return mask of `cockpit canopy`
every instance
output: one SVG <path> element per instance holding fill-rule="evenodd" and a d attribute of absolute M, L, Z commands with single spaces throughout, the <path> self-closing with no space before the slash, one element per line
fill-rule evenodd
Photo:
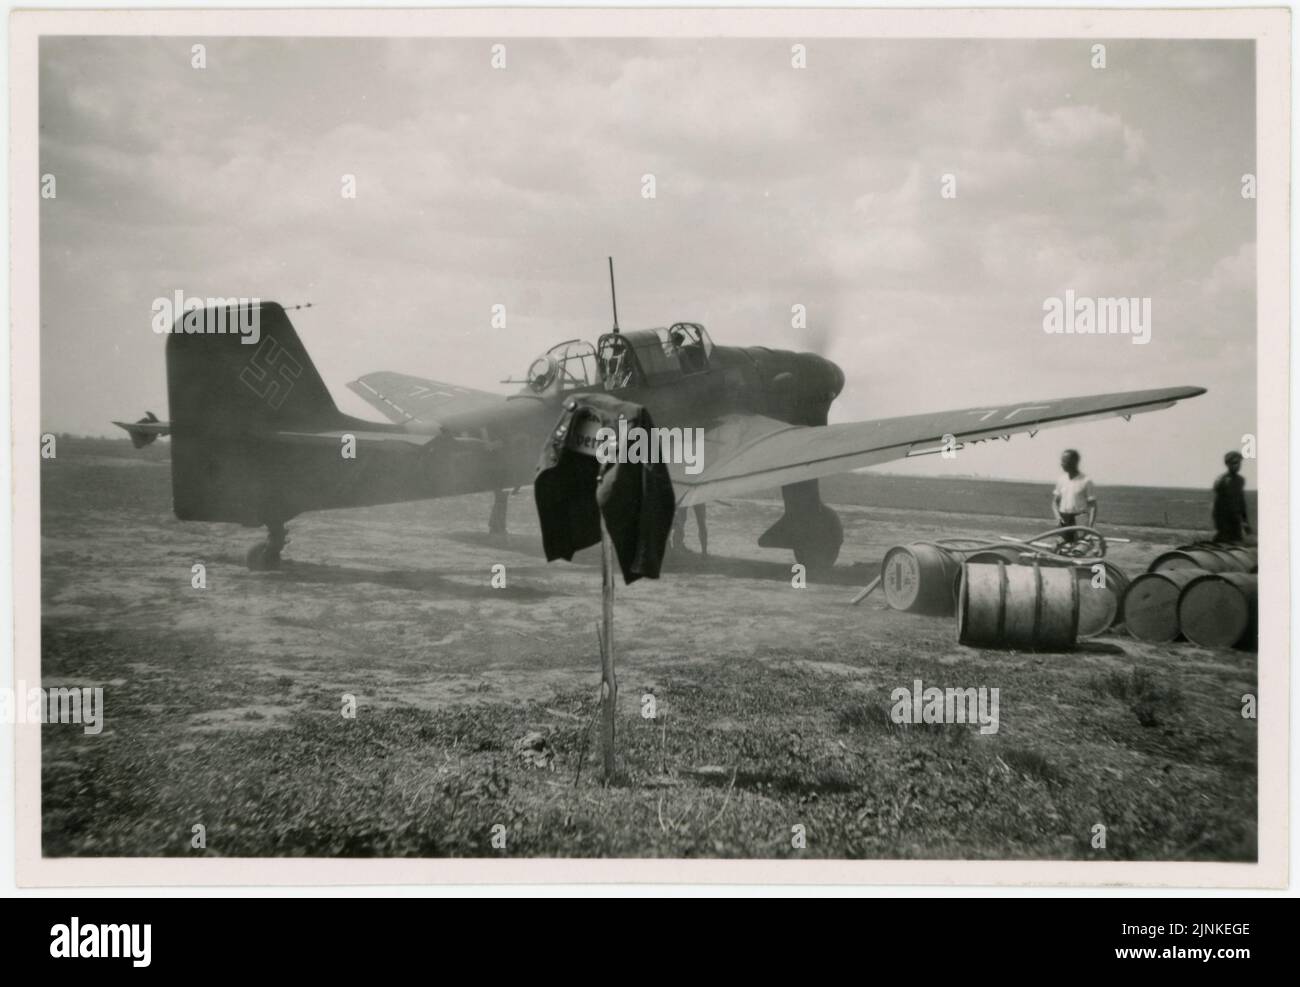
<path fill-rule="evenodd" d="M 597 348 L 582 340 L 570 340 L 554 346 L 530 365 L 527 377 L 528 388 L 539 395 L 553 388 L 559 391 L 602 388 L 607 391 L 636 386 L 653 386 L 688 375 L 707 372 L 713 344 L 702 324 L 681 322 L 668 327 L 601 335 Z"/>
<path fill-rule="evenodd" d="M 554 387 L 561 391 L 592 388 L 600 384 L 595 347 L 586 341 L 573 339 L 555 345 L 530 365 L 526 379 L 529 389 L 540 394 Z"/>

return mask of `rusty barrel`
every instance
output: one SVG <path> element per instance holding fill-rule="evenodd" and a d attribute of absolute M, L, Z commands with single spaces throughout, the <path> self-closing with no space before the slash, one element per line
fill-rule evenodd
<path fill-rule="evenodd" d="M 1226 550 L 1228 546 L 1201 544 L 1182 547 L 1160 555 L 1149 565 L 1148 572 L 1157 572 L 1172 569 L 1199 569 L 1208 572 L 1235 571 L 1247 571 L 1253 563 L 1239 555 Z"/>
<path fill-rule="evenodd" d="M 1178 618 L 1183 635 L 1191 642 L 1204 647 L 1252 647 L 1257 638 L 1257 605 L 1258 579 L 1256 575 L 1238 572 L 1222 572 L 1202 575 L 1192 580 L 1182 589 L 1178 602 Z"/>
<path fill-rule="evenodd" d="M 1123 622 L 1123 611 L 1122 602 L 1129 583 L 1127 574 L 1112 563 L 1103 561 L 1095 564 L 1077 566 L 1074 570 L 1079 587 L 1079 625 L 1078 634 L 1080 638 L 1090 638 L 1101 634 Z M 1100 570 L 1094 569 L 1094 565 L 1101 566 Z"/>
<path fill-rule="evenodd" d="M 1073 569 L 1026 565 L 968 563 L 963 564 L 958 599 L 958 643 L 972 646 L 1054 651 L 1071 649 L 1076 642 L 1079 617 L 1079 589 Z"/>
<path fill-rule="evenodd" d="M 881 566 L 881 580 L 886 602 L 893 609 L 923 614 L 940 615 L 951 615 L 955 609 L 954 589 L 960 574 L 960 564 L 952 553 L 939 546 L 928 543 L 913 543 L 895 546 L 887 551 Z"/>
<path fill-rule="evenodd" d="M 1181 632 L 1178 609 L 1179 596 L 1184 588 L 1196 578 L 1208 574 L 1206 570 L 1197 568 L 1175 567 L 1145 573 L 1135 577 L 1129 585 L 1123 601 L 1124 620 L 1130 634 L 1140 640 L 1151 642 L 1170 642 L 1177 639 Z"/>

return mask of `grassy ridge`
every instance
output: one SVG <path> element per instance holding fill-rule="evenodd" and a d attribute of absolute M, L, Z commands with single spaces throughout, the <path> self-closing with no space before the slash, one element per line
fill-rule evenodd
<path fill-rule="evenodd" d="M 937 477 L 913 477 L 873 473 L 836 475 L 822 480 L 823 499 L 830 503 L 1045 519 L 1045 527 L 1049 527 L 1052 483 Z M 1100 520 L 1102 524 L 1211 530 L 1210 506 L 1212 499 L 1208 479 L 1206 490 L 1124 486 L 1099 486 Z M 1256 491 L 1247 491 L 1248 509 L 1252 518 L 1257 518 Z"/>

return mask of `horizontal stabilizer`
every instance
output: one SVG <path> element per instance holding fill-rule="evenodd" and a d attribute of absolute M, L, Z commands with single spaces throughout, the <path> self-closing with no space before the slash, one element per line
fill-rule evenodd
<path fill-rule="evenodd" d="M 134 448 L 139 449 L 149 445 L 156 440 L 159 436 L 168 435 L 171 429 L 169 423 L 160 421 L 152 412 L 147 412 L 145 417 L 133 423 L 116 421 L 112 423 L 124 429 L 130 436 Z"/>
<path fill-rule="evenodd" d="M 498 407 L 506 401 L 504 396 L 457 385 L 390 372 L 375 372 L 348 383 L 348 387 L 391 421 L 398 424 L 414 421 L 432 425 L 449 416 Z"/>

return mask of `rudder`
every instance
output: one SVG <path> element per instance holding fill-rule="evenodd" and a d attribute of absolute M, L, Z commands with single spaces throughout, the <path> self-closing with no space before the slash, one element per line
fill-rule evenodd
<path fill-rule="evenodd" d="M 168 339 L 166 349 L 170 414 L 173 427 L 192 427 L 204 430 L 211 426 L 225 429 L 252 426 L 275 429 L 330 426 L 342 417 L 281 305 L 271 301 L 255 305 L 214 307 L 179 316 Z M 217 326 L 226 331 L 210 331 Z"/>
<path fill-rule="evenodd" d="M 165 345 L 172 440 L 173 505 L 180 520 L 231 521 L 246 524 L 262 524 L 286 520 L 298 512 L 294 463 L 272 439 L 276 431 L 322 431 L 346 426 L 352 420 L 340 412 L 281 305 L 266 301 L 254 306 L 226 305 L 188 312 L 178 318 Z"/>

